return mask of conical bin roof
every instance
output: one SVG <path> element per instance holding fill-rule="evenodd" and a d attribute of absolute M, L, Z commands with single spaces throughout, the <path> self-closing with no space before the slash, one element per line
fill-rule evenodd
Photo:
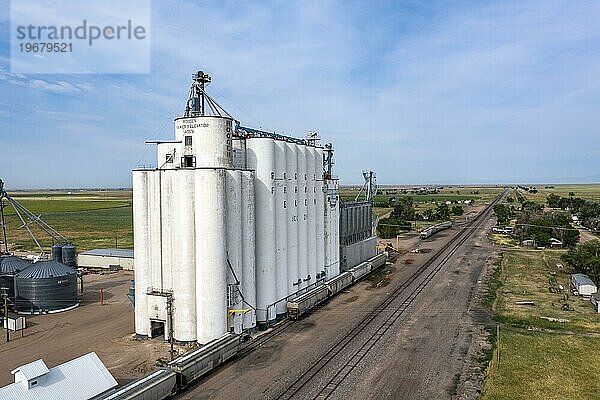
<path fill-rule="evenodd" d="M 32 264 L 18 257 L 14 256 L 6 256 L 0 258 L 0 275 L 13 275 L 31 266 Z"/>
<path fill-rule="evenodd" d="M 16 279 L 41 279 L 66 276 L 77 273 L 74 269 L 61 263 L 54 261 L 40 261 L 31 265 L 16 275 Z"/>

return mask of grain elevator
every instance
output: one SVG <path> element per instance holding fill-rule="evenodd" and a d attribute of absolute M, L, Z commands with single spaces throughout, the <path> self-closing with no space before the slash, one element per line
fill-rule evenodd
<path fill-rule="evenodd" d="M 229 331 L 240 332 L 265 326 L 285 316 L 286 300 L 340 274 L 339 182 L 332 173 L 333 149 L 330 144 L 322 146 L 317 133 L 309 132 L 305 138 L 295 138 L 244 127 L 204 91 L 211 78 L 201 71 L 193 75 L 189 98 L 183 116 L 175 119 L 175 140 L 147 142 L 157 145 L 157 167 L 133 169 L 135 276 L 135 331 L 140 336 L 152 337 L 161 333 L 178 341 L 206 343 Z"/>

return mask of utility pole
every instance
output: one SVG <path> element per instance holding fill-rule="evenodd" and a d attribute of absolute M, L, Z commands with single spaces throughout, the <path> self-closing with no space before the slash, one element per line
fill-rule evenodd
<path fill-rule="evenodd" d="M 4 299 L 4 323 L 6 331 L 6 342 L 10 342 L 10 335 L 8 325 L 8 288 L 2 286 L 1 290 L 3 291 L 2 295 Z"/>

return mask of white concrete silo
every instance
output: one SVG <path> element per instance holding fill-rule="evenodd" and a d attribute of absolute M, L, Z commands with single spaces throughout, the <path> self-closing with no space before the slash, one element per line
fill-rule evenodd
<path fill-rule="evenodd" d="M 287 175 L 287 146 L 285 141 L 277 140 L 275 142 L 275 214 L 276 272 L 277 280 L 276 297 L 277 301 L 276 308 L 276 314 L 277 318 L 284 318 L 286 311 L 286 301 L 284 300 L 288 295 L 288 265 L 287 242 L 288 231 L 287 214 L 287 187 L 286 183 Z"/>
<path fill-rule="evenodd" d="M 250 171 L 242 171 L 242 194 L 241 198 L 242 202 L 241 216 L 242 224 L 242 250 L 243 260 L 242 283 L 243 309 L 251 309 L 244 314 L 243 323 L 243 329 L 254 329 L 256 326 L 256 310 L 251 308 L 256 308 L 256 290 L 255 267 L 255 207 L 254 172 Z"/>
<path fill-rule="evenodd" d="M 226 185 L 225 170 L 204 168 L 195 170 L 195 211 L 196 233 L 196 301 L 197 323 L 197 341 L 204 344 L 226 333 L 227 329 L 227 284 L 226 227 L 226 197 L 225 193 Z"/>
<path fill-rule="evenodd" d="M 297 154 L 297 144 L 289 142 L 287 144 L 286 166 L 287 180 L 287 220 L 288 224 L 287 237 L 288 241 L 287 246 L 288 261 L 287 265 L 288 275 L 288 293 L 294 293 L 299 289 L 298 284 L 299 277 L 298 266 L 298 191 Z"/>
<path fill-rule="evenodd" d="M 173 265 L 173 305 L 174 313 L 173 317 L 174 333 L 174 338 L 179 341 L 187 342 L 196 340 L 197 335 L 196 302 L 196 272 L 195 235 L 195 178 L 193 169 L 183 169 L 177 172 L 179 179 L 179 184 L 175 191 L 177 198 L 176 204 L 177 212 L 173 221 L 175 237 L 175 252 L 176 256 Z"/>
<path fill-rule="evenodd" d="M 270 138 L 255 137 L 247 139 L 247 167 L 255 170 L 255 207 L 256 241 L 256 254 L 257 320 L 258 324 L 263 326 L 276 317 L 274 307 L 277 284 L 275 252 L 276 245 L 275 240 L 275 150 L 274 140 Z"/>
<path fill-rule="evenodd" d="M 150 254 L 148 245 L 149 241 L 148 200 L 148 171 L 138 170 L 133 170 L 133 192 L 134 248 L 134 258 L 135 300 L 136 304 L 135 309 L 135 331 L 137 335 L 144 336 L 150 336 L 150 321 L 148 317 L 147 300 L 146 290 L 149 285 L 149 262 Z"/>
<path fill-rule="evenodd" d="M 297 148 L 298 194 L 298 264 L 299 278 L 301 282 L 298 289 L 306 288 L 310 283 L 308 265 L 308 214 L 307 210 L 308 206 L 307 195 L 307 154 L 306 145 L 299 144 Z"/>
<path fill-rule="evenodd" d="M 176 140 L 182 142 L 183 146 L 183 157 L 194 157 L 190 160 L 194 165 L 183 165 L 189 167 L 220 167 L 227 168 L 232 167 L 233 163 L 232 150 L 232 138 L 233 122 L 231 118 L 212 116 L 199 116 L 197 117 L 184 117 L 175 119 Z"/>
<path fill-rule="evenodd" d="M 307 180 L 307 251 L 308 275 L 309 273 L 310 279 L 309 284 L 315 284 L 317 281 L 317 273 L 319 272 L 317 268 L 317 225 L 316 221 L 317 217 L 316 196 L 316 170 L 315 165 L 316 151 L 314 146 L 307 146 L 306 150 Z"/>
<path fill-rule="evenodd" d="M 316 193 L 316 243 L 317 265 L 317 273 L 323 274 L 325 271 L 325 203 L 323 175 L 323 150 L 321 147 L 317 147 L 315 153 L 315 161 L 316 179 L 315 183 Z"/>
<path fill-rule="evenodd" d="M 228 286 L 229 310 L 240 310 L 243 308 L 240 294 L 243 277 L 242 265 L 243 261 L 242 238 L 242 218 L 241 214 L 242 203 L 241 199 L 242 191 L 242 170 L 226 170 L 226 195 L 227 199 L 226 206 L 226 229 L 227 249 L 228 265 L 227 263 Z M 229 329 L 233 328 L 235 333 L 241 333 L 243 322 L 243 313 L 239 311 L 229 313 Z"/>

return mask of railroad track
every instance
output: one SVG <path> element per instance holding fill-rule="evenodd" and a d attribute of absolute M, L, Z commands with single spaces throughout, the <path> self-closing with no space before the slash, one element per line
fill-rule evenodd
<path fill-rule="evenodd" d="M 397 288 L 381 303 L 368 314 L 346 335 L 317 360 L 310 368 L 299 377 L 280 394 L 277 399 L 291 399 L 310 383 L 312 379 L 327 366 L 362 333 L 395 301 L 399 298 L 406 288 L 423 276 L 425 277 L 410 293 L 376 329 L 374 333 L 370 334 L 365 342 L 356 348 L 349 359 L 340 367 L 313 398 L 321 400 L 329 398 L 345 379 L 408 308 L 425 288 L 456 252 L 471 236 L 476 229 L 487 219 L 496 203 L 506 194 L 505 190 L 442 248 L 438 251 L 405 282 Z M 426 272 L 435 262 L 439 262 L 434 268 Z"/>
<path fill-rule="evenodd" d="M 282 333 L 292 326 L 292 325 L 298 321 L 287 319 L 274 326 L 274 327 L 270 332 L 266 333 L 251 341 L 239 351 L 237 357 L 244 357 L 256 350 L 260 348 L 261 346 Z"/>

